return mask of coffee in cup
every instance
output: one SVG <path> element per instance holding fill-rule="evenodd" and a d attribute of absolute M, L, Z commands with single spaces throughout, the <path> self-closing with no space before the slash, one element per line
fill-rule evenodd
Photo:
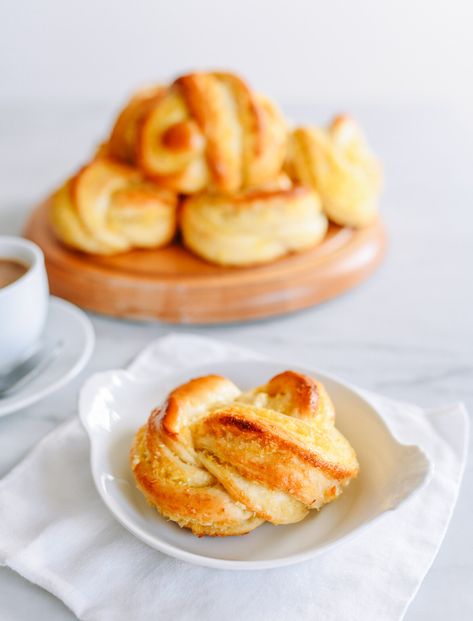
<path fill-rule="evenodd" d="M 0 373 L 6 372 L 26 357 L 39 341 L 45 324 L 48 307 L 48 286 L 43 253 L 37 245 L 19 237 L 0 236 Z"/>

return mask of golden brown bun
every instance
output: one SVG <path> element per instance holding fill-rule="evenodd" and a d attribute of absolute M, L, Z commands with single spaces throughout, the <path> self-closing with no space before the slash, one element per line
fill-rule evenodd
<path fill-rule="evenodd" d="M 256 94 L 238 77 L 229 73 L 193 73 L 178 78 L 165 92 L 159 87 L 153 92 L 137 96 L 120 116 L 110 139 L 112 155 L 127 162 L 135 162 L 144 173 L 161 185 L 179 193 L 193 193 L 207 189 L 223 192 L 234 192 L 242 188 L 258 186 L 276 177 L 281 170 L 286 155 L 287 131 L 285 120 L 275 105 L 265 97 Z"/>
<path fill-rule="evenodd" d="M 382 178 L 380 165 L 369 149 L 361 130 L 353 120 L 345 116 L 335 118 L 327 130 L 314 127 L 300 127 L 294 130 L 290 138 L 287 169 L 293 179 L 311 187 L 319 193 L 324 211 L 331 220 L 343 226 L 362 227 L 370 224 L 376 217 L 378 210 L 378 200 L 381 188 Z"/>
<path fill-rule="evenodd" d="M 142 178 L 139 172 L 130 167 L 118 164 L 104 157 L 98 157 L 62 186 L 53 197 L 50 213 L 50 220 L 55 233 L 65 244 L 88 253 L 101 254 L 112 254 L 126 251 L 134 247 L 145 248 L 162 246 L 171 240 L 176 231 L 176 196 L 168 191 L 157 187 Z"/>
<path fill-rule="evenodd" d="M 198 535 L 234 535 L 249 532 L 266 520 L 275 524 L 293 523 L 302 520 L 311 508 L 319 509 L 325 504 L 335 499 L 358 472 L 358 462 L 351 446 L 335 427 L 333 405 L 322 385 L 314 379 L 293 371 L 286 371 L 273 378 L 265 385 L 243 394 L 230 380 L 219 376 L 207 376 L 190 381 L 174 390 L 161 408 L 153 411 L 147 423 L 136 435 L 130 454 L 131 466 L 138 486 L 152 505 L 166 517 L 191 530 Z"/>
<path fill-rule="evenodd" d="M 189 197 L 183 203 L 180 221 L 184 243 L 191 250 L 208 261 L 222 265 L 237 266 L 246 266 L 269 262 L 289 253 L 306 249 L 315 245 L 323 239 L 327 229 L 327 220 L 321 209 L 319 198 L 310 188 L 299 186 L 283 189 L 264 189 L 238 193 L 232 195 L 204 193 Z"/>

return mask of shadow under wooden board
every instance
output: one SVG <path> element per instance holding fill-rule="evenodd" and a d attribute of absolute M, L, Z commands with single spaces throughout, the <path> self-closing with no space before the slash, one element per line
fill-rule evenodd
<path fill-rule="evenodd" d="M 117 317 L 144 320 L 156 319 L 180 324 L 232 322 L 263 318 L 309 307 L 331 298 L 355 286 L 371 274 L 382 259 L 386 244 L 384 228 L 380 219 L 369 227 L 358 231 L 331 225 L 325 240 L 317 247 L 299 254 L 293 254 L 266 265 L 248 268 L 222 268 L 199 259 L 177 243 L 158 250 L 137 250 L 110 257 L 91 256 L 68 249 L 57 240 L 50 228 L 47 219 L 48 199 L 33 212 L 25 228 L 25 236 L 39 245 L 44 251 L 51 293 L 89 310 Z"/>

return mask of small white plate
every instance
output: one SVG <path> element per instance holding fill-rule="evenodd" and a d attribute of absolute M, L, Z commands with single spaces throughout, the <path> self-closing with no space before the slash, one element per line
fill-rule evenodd
<path fill-rule="evenodd" d="M 118 370 L 97 374 L 88 380 L 81 392 L 79 411 L 91 441 L 91 467 L 96 486 L 105 503 L 118 520 L 132 533 L 150 546 L 179 559 L 206 566 L 228 569 L 261 569 L 293 564 L 310 558 L 351 536 L 386 512 L 396 508 L 424 485 L 429 478 L 430 464 L 419 447 L 402 445 L 392 435 L 374 408 L 353 389 L 339 381 L 322 373 L 266 360 L 247 359 L 188 368 L 178 373 L 151 377 L 141 365 L 133 365 L 133 372 Z M 152 408 L 159 404 L 171 389 L 193 377 L 213 373 L 225 375 L 243 389 L 254 387 L 287 368 L 294 368 L 317 377 L 324 383 L 335 404 L 338 426 L 355 448 L 360 464 L 360 474 L 337 501 L 323 508 L 320 512 L 312 511 L 304 521 L 293 525 L 275 526 L 266 523 L 244 537 L 197 538 L 188 531 L 165 519 L 149 505 L 135 485 L 128 461 L 129 451 L 134 433 L 146 420 Z"/>
<path fill-rule="evenodd" d="M 82 370 L 89 360 L 93 350 L 95 339 L 93 327 L 85 313 L 70 303 L 58 298 L 50 296 L 47 320 L 42 339 L 45 343 L 53 345 L 59 342 L 62 344 L 58 357 L 49 364 L 33 379 L 17 392 L 13 392 L 11 396 L 0 398 L 0 417 L 26 407 L 43 398 L 62 387 L 76 376 Z"/>

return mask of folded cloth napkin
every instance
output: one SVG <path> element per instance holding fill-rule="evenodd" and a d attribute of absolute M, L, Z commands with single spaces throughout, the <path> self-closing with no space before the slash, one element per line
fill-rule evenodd
<path fill-rule="evenodd" d="M 86 435 L 77 419 L 65 423 L 45 438 L 0 484 L 0 561 L 63 600 L 80 619 L 91 621 L 149 621 L 153 619 L 211 620 L 215 619 L 273 621 L 293 619 L 388 621 L 400 619 L 415 595 L 441 544 L 456 501 L 466 457 L 468 422 L 464 406 L 456 405 L 427 411 L 364 392 L 364 396 L 377 408 L 395 435 L 403 442 L 419 444 L 434 463 L 434 474 L 429 484 L 407 503 L 385 516 L 358 536 L 314 559 L 295 566 L 256 572 L 214 570 L 188 564 L 166 556 L 148 547 L 120 526 L 102 503 L 92 481 L 89 466 L 89 445 Z M 153 372 L 166 373 L 204 363 L 216 363 L 228 357 L 253 357 L 252 353 L 224 343 L 189 335 L 170 335 L 151 344 L 131 367 L 132 372 L 144 374 L 153 360 Z"/>

